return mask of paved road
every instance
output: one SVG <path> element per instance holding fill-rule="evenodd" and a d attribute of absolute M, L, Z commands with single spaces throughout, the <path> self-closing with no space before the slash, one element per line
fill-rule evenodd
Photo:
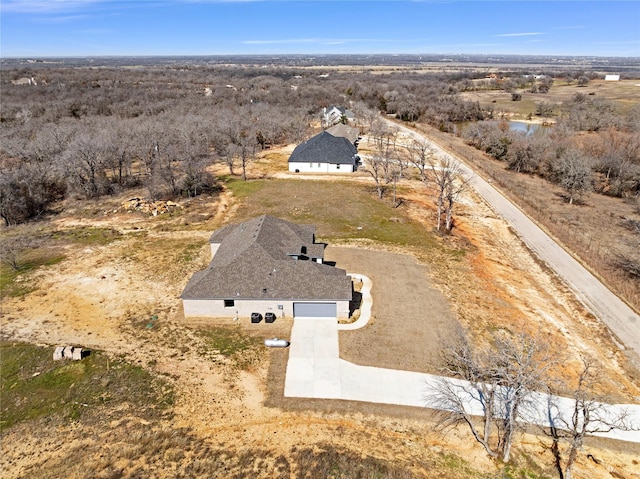
<path fill-rule="evenodd" d="M 392 123 L 411 136 L 431 141 L 439 156 L 452 156 L 460 162 L 463 172 L 471 179 L 470 184 L 495 212 L 506 220 L 527 246 L 559 276 L 573 290 L 577 297 L 592 313 L 606 324 L 618 340 L 621 347 L 633 351 L 636 364 L 640 365 L 640 317 L 623 301 L 614 294 L 548 235 L 517 207 L 488 182 L 480 177 L 460 159 L 446 152 L 433 141 L 408 128 Z"/>

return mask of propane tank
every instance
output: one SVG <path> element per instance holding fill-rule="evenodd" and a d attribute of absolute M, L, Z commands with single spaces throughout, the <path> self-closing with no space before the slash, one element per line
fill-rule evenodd
<path fill-rule="evenodd" d="M 283 339 L 276 338 L 272 338 L 270 339 L 265 339 L 264 344 L 268 347 L 288 347 L 290 343 L 287 340 Z"/>

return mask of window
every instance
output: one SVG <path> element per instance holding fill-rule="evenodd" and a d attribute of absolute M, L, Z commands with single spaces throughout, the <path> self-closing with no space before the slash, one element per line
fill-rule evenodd
<path fill-rule="evenodd" d="M 224 300 L 224 307 L 234 307 L 235 305 L 235 301 L 233 300 Z"/>
<path fill-rule="evenodd" d="M 317 167 L 320 168 L 321 167 L 321 163 L 317 163 Z"/>

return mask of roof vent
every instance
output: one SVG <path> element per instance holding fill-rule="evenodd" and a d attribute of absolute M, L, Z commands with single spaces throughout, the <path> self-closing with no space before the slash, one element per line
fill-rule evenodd
<path fill-rule="evenodd" d="M 262 291 L 264 293 L 268 292 L 267 291 L 267 288 L 263 288 Z"/>

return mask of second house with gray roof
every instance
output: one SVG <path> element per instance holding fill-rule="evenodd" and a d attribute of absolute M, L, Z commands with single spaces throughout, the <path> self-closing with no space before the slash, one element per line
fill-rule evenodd
<path fill-rule="evenodd" d="M 357 153 L 357 149 L 353 142 L 343 136 L 335 136 L 327 131 L 323 131 L 302 143 L 297 146 L 292 153 L 288 161 L 289 169 L 290 172 L 304 173 L 348 173 L 356 171 L 358 167 L 359 159 Z"/>

